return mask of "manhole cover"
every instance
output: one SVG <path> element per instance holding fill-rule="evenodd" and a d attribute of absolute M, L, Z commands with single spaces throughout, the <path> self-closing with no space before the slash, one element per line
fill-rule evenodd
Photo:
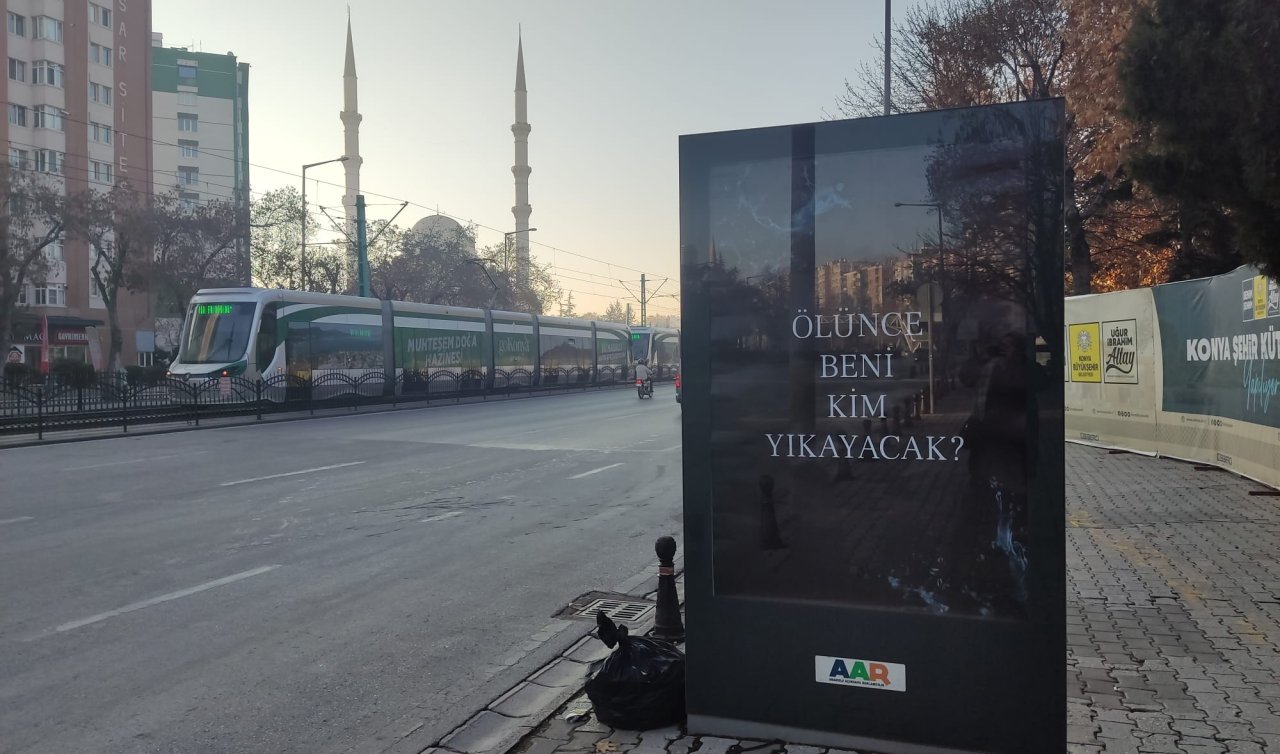
<path fill-rule="evenodd" d="M 607 616 L 616 622 L 634 623 L 643 620 L 655 607 L 655 603 L 644 600 L 638 600 L 628 595 L 603 592 L 588 592 L 573 601 L 554 617 L 587 620 L 595 620 L 597 613 L 602 611 Z"/>

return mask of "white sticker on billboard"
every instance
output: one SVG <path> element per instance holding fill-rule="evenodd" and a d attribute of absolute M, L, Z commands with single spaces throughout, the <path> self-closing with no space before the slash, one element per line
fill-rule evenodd
<path fill-rule="evenodd" d="M 815 656 L 815 681 L 822 683 L 901 692 L 906 692 L 906 665 L 870 660 L 822 656 Z"/>

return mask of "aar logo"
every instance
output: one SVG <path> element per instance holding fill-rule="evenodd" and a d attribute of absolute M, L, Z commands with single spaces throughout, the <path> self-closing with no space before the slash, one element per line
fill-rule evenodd
<path fill-rule="evenodd" d="M 876 661 L 846 658 L 815 656 L 815 681 L 823 683 L 902 692 L 906 692 L 906 665 Z"/>

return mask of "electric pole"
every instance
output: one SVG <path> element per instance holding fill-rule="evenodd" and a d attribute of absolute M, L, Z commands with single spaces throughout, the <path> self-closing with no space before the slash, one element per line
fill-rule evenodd
<path fill-rule="evenodd" d="M 636 295 L 628 285 L 627 281 L 619 280 L 619 281 L 635 301 L 639 302 L 640 308 L 640 320 L 639 324 L 643 326 L 647 324 L 647 306 L 648 302 L 657 297 L 659 290 L 670 280 L 665 278 L 650 294 L 648 291 L 646 274 L 642 273 L 639 283 L 639 295 Z"/>
<path fill-rule="evenodd" d="M 358 267 L 358 295 L 365 297 L 371 297 L 370 282 L 370 272 L 368 260 L 368 252 L 365 196 L 357 193 L 356 200 L 357 263 Z"/>

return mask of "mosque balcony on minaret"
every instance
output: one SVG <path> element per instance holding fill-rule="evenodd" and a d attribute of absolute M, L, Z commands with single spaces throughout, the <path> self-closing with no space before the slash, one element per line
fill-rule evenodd
<path fill-rule="evenodd" d="M 532 171 L 531 167 L 527 165 L 513 165 L 511 169 L 514 176 L 518 179 L 528 179 Z"/>
<path fill-rule="evenodd" d="M 358 126 L 362 120 L 362 114 L 356 112 L 344 110 L 340 112 L 340 118 L 343 124 L 349 127 Z"/>
<path fill-rule="evenodd" d="M 531 131 L 531 126 L 527 123 L 514 123 L 511 127 L 512 133 L 518 138 L 527 138 Z"/>
<path fill-rule="evenodd" d="M 527 204 L 523 205 L 517 205 L 512 207 L 512 212 L 518 221 L 528 222 L 527 221 L 532 211 L 532 205 Z M 522 229 L 517 232 L 524 232 Z"/>

